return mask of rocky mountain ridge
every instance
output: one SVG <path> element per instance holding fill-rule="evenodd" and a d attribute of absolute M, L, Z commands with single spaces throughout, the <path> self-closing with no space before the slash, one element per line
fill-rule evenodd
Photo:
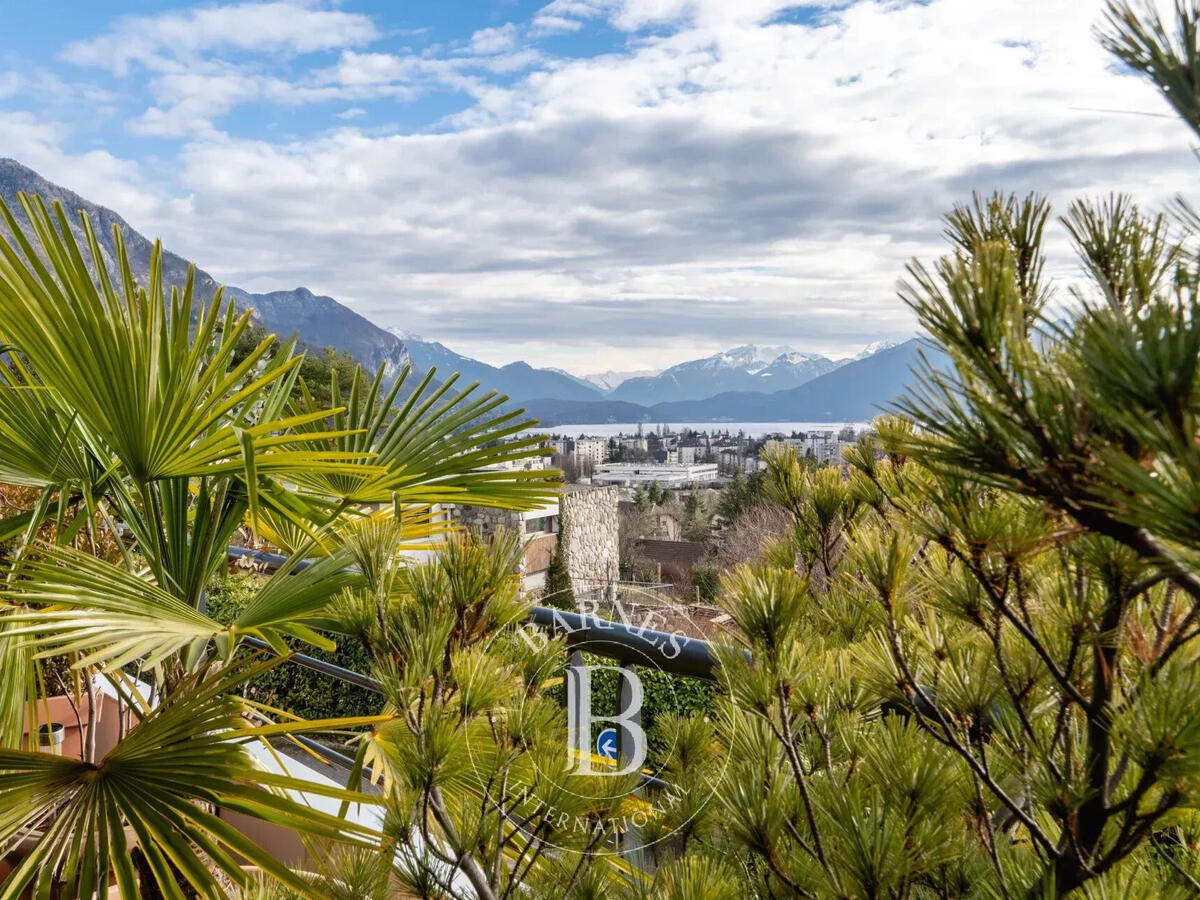
<path fill-rule="evenodd" d="M 255 309 L 255 319 L 269 330 L 286 337 L 296 333 L 301 341 L 313 347 L 336 346 L 371 370 L 383 364 L 393 375 L 410 362 L 402 340 L 332 298 L 314 294 L 305 287 L 259 294 L 226 285 L 226 293 L 240 310 Z M 111 266 L 116 250 L 111 226 L 119 225 L 135 278 L 146 280 L 154 244 L 116 213 L 48 180 L 15 160 L 0 158 L 0 197 L 23 225 L 26 219 L 18 201 L 18 192 L 40 195 L 47 203 L 61 202 L 77 242 L 85 238 L 78 214 L 81 210 L 88 216 L 106 262 Z M 169 286 L 183 286 L 190 262 L 164 247 L 163 260 L 164 283 Z M 195 294 L 200 298 L 209 299 L 221 284 L 197 265 L 194 278 Z M 0 223 L 0 233 L 8 233 Z"/>

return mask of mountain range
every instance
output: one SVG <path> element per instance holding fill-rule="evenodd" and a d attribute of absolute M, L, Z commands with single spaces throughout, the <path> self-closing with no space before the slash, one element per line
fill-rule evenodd
<path fill-rule="evenodd" d="M 545 425 L 590 424 L 608 422 L 768 422 L 807 421 L 811 422 L 864 421 L 876 416 L 902 395 L 913 381 L 912 370 L 919 362 L 923 351 L 932 364 L 939 368 L 945 365 L 944 357 L 914 339 L 888 346 L 864 357 L 848 361 L 798 386 L 774 392 L 729 391 L 698 400 L 669 401 L 646 405 L 613 399 L 589 403 L 567 402 L 546 398 L 525 401 L 524 406 Z"/>
<path fill-rule="evenodd" d="M 661 373 L 662 369 L 645 369 L 625 372 L 610 370 L 600 373 L 595 373 L 582 376 L 583 380 L 604 391 L 611 391 L 630 378 L 655 376 Z"/>
<path fill-rule="evenodd" d="M 654 376 L 635 377 L 622 381 L 609 394 L 610 399 L 648 405 L 666 402 L 694 400 L 732 391 L 769 392 L 796 387 L 837 367 L 838 363 L 821 355 L 799 352 L 787 347 L 771 347 L 744 345 L 712 356 L 675 365 Z"/>
<path fill-rule="evenodd" d="M 569 401 L 597 401 L 603 399 L 604 393 L 594 386 L 567 373 L 554 369 L 538 369 L 520 361 L 497 367 L 454 352 L 440 343 L 408 337 L 404 342 L 415 370 L 423 372 L 435 366 L 440 374 L 460 373 L 461 382 L 478 381 L 484 387 L 497 390 L 518 401 L 544 396 Z"/>
<path fill-rule="evenodd" d="M 813 421 L 869 418 L 911 381 L 909 368 L 916 357 L 917 342 L 873 344 L 851 360 L 837 360 L 787 347 L 745 345 L 658 371 L 608 372 L 582 377 L 557 369 L 535 367 L 520 361 L 497 367 L 458 353 L 437 342 L 404 331 L 386 330 L 329 296 L 318 295 L 304 287 L 258 293 L 227 285 L 225 290 L 240 310 L 251 310 L 258 323 L 282 336 L 296 335 L 303 345 L 313 347 L 335 346 L 371 370 L 383 366 L 391 378 L 408 364 L 420 375 L 436 367 L 438 380 L 459 371 L 463 385 L 472 381 L 505 394 L 548 425 L 614 421 Z M 77 212 L 87 213 L 105 259 L 115 258 L 112 225 L 120 226 L 136 279 L 145 280 L 154 243 L 130 226 L 120 215 L 48 180 L 15 160 L 0 158 L 0 198 L 22 219 L 17 192 L 41 195 L 48 203 L 61 202 L 78 241 L 84 238 Z M 190 262 L 164 249 L 164 281 L 169 285 L 183 285 Z M 209 298 L 219 285 L 209 273 L 197 267 L 194 282 L 198 297 Z"/>

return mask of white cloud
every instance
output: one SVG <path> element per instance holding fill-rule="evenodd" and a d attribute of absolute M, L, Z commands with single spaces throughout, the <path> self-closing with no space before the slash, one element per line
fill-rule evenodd
<path fill-rule="evenodd" d="M 295 0 L 221 5 L 118 19 L 110 30 L 92 39 L 71 42 L 60 55 L 76 65 L 107 70 L 118 76 L 129 76 L 136 65 L 152 73 L 147 85 L 155 102 L 128 123 L 132 134 L 158 137 L 211 136 L 217 133 L 215 121 L 239 105 L 260 100 L 291 105 L 348 97 L 331 86 L 282 76 L 270 70 L 272 63 L 319 51 L 336 51 L 368 44 L 379 36 L 370 17 Z"/>
<path fill-rule="evenodd" d="M 336 10 L 323 9 L 303 3 L 280 0 L 276 2 L 230 4 L 163 13 L 155 16 L 132 16 L 121 19 L 110 31 L 93 39 L 71 42 L 62 53 L 65 59 L 76 64 L 105 68 L 117 74 L 125 74 L 133 62 L 161 72 L 176 69 L 182 59 L 213 50 L 236 50 L 293 55 L 365 44 L 377 37 L 377 30 L 368 16 Z"/>
<path fill-rule="evenodd" d="M 135 222 L 154 222 L 170 216 L 170 204 L 164 198 L 165 186 L 148 184 L 140 167 L 135 163 L 120 159 L 103 149 L 71 154 L 61 149 L 71 133 L 65 124 L 29 112 L 0 110 L 0 133 L 3 137 L 0 155 L 11 157 L 34 169 L 46 178 L 100 204 L 110 207 Z"/>
<path fill-rule="evenodd" d="M 487 28 L 474 32 L 469 43 L 468 49 L 470 53 L 482 55 L 490 55 L 510 50 L 515 47 L 519 36 L 519 31 L 516 25 L 510 22 L 502 26 Z"/>
<path fill-rule="evenodd" d="M 583 22 L 577 19 L 543 13 L 536 16 L 532 23 L 531 32 L 536 38 L 548 35 L 578 32 L 583 28 Z"/>
<path fill-rule="evenodd" d="M 260 101 L 288 106 L 343 100 L 391 99 L 405 102 L 431 90 L 445 89 L 473 94 L 484 92 L 483 75 L 513 74 L 540 64 L 542 57 L 535 49 L 518 46 L 522 30 L 514 23 L 478 30 L 455 51 L 388 53 L 356 48 L 373 43 L 381 35 L 370 18 L 295 0 L 233 4 L 121 19 L 108 31 L 96 38 L 70 43 L 60 55 L 76 65 L 102 68 L 127 79 L 136 65 L 151 73 L 145 84 L 154 102 L 127 122 L 130 133 L 145 137 L 212 137 L 220 133 L 220 119 L 239 106 Z M 290 67 L 278 65 L 315 50 L 340 51 L 337 63 Z M 0 98 L 7 85 L 0 80 Z"/>
<path fill-rule="evenodd" d="M 688 24 L 710 24 L 721 22 L 761 23 L 781 10 L 798 6 L 815 6 L 819 4 L 799 4 L 791 0 L 662 0 L 554 0 L 539 10 L 534 19 L 534 26 L 547 32 L 576 30 L 589 20 L 603 19 L 619 30 L 632 32 L 651 27 L 671 26 L 678 27 Z"/>
<path fill-rule="evenodd" d="M 213 133 L 212 119 L 229 111 L 236 105 L 253 99 L 267 90 L 271 80 L 230 71 L 220 74 L 206 74 L 183 72 L 166 74 L 153 80 L 152 88 L 159 104 L 149 109 L 130 123 L 130 130 L 138 135 L 166 137 Z"/>
<path fill-rule="evenodd" d="M 603 354 L 605 369 L 656 366 L 736 343 L 768 338 L 834 354 L 855 352 L 875 337 L 903 335 L 913 324 L 893 289 L 907 258 L 942 253 L 938 216 L 973 189 L 1044 190 L 1062 210 L 1075 195 L 1125 189 L 1152 205 L 1195 183 L 1190 133 L 1174 119 L 1094 112 L 1098 109 L 1166 111 L 1143 81 L 1115 73 L 1091 34 L 1102 5 L 1071 0 L 934 0 L 927 4 L 861 2 L 825 11 L 813 25 L 776 21 L 779 1 L 559 0 L 540 11 L 528 28 L 565 30 L 601 19 L 629 34 L 622 48 L 590 59 L 544 59 L 521 41 L 487 33 L 467 55 L 408 55 L 345 47 L 334 64 L 289 79 L 267 72 L 210 72 L 203 57 L 182 72 L 163 72 L 154 83 L 158 112 L 140 118 L 140 128 L 192 136 L 178 157 L 178 190 L 188 201 L 171 209 L 143 204 L 139 225 L 233 284 L 257 291 L 301 284 L 349 302 L 382 325 L 414 329 L 494 362 L 520 358 L 572 369 Z M 282 143 L 239 139 L 204 126 L 250 96 L 286 105 L 320 99 L 412 98 L 434 85 L 464 91 L 474 103 L 431 134 L 361 132 L 349 127 Z M 485 64 L 527 67 L 518 80 L 491 81 Z M 1054 271 L 1069 276 L 1076 270 L 1057 236 Z"/>

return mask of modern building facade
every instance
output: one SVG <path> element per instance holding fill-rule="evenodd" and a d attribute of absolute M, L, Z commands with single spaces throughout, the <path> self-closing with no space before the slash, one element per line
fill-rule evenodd
<path fill-rule="evenodd" d="M 585 465 L 595 468 L 603 464 L 608 459 L 608 443 L 602 438 L 581 438 L 574 441 L 573 452 L 576 465 Z"/>
<path fill-rule="evenodd" d="M 715 482 L 718 477 L 718 468 L 716 464 L 622 463 L 610 463 L 600 467 L 592 474 L 592 483 L 599 485 L 616 485 L 633 488 L 654 483 L 671 488 L 704 486 Z"/>

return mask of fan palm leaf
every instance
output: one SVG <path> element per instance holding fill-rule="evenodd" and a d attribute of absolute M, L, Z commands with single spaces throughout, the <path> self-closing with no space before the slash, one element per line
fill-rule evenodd
<path fill-rule="evenodd" d="M 397 409 L 398 398 L 414 376 L 407 366 L 388 390 L 383 390 L 383 368 L 368 382 L 362 370 L 357 369 L 345 394 L 335 375 L 332 386 L 334 413 L 326 422 L 316 418 L 302 427 L 324 437 L 327 449 L 374 462 L 386 471 L 317 473 L 315 479 L 327 493 L 350 502 L 420 504 L 455 503 L 534 509 L 553 501 L 560 473 L 549 469 L 510 469 L 507 464 L 547 455 L 540 436 L 515 437 L 537 423 L 522 417 L 524 410 L 505 410 L 508 398 L 493 391 L 476 394 L 478 383 L 456 391 L 457 374 L 438 385 L 432 369 L 418 382 Z M 320 410 L 307 392 L 297 404 L 300 415 L 310 416 Z"/>
<path fill-rule="evenodd" d="M 183 898 L 177 874 L 201 897 L 223 897 L 216 870 L 241 886 L 248 880 L 240 862 L 247 861 L 306 897 L 313 896 L 309 884 L 220 817 L 215 810 L 229 810 L 321 839 L 363 843 L 378 837 L 371 829 L 312 808 L 293 795 L 299 793 L 327 796 L 358 804 L 375 804 L 376 797 L 257 770 L 245 743 L 307 731 L 336 729 L 379 722 L 381 717 L 253 726 L 245 716 L 247 707 L 232 691 L 281 661 L 250 660 L 203 682 L 191 679 L 151 710 L 106 756 L 94 764 L 44 753 L 0 749 L 0 850 L 7 852 L 19 844 L 33 847 L 0 889 L 0 900 L 14 900 L 30 887 L 39 898 L 58 888 L 80 897 L 93 896 L 113 879 L 125 897 L 142 896 L 126 829 L 131 832 L 159 891 L 167 898 Z"/>
<path fill-rule="evenodd" d="M 213 641 L 222 658 L 228 658 L 244 635 L 258 637 L 282 653 L 289 652 L 283 638 L 299 638 L 328 650 L 335 645 L 302 622 L 317 613 L 341 590 L 361 581 L 361 577 L 346 567 L 348 557 L 341 552 L 302 567 L 294 557 L 267 580 L 231 625 L 223 625 L 143 576 L 112 565 L 73 548 L 47 546 L 18 562 L 10 595 L 26 604 L 0 617 L 8 625 L 7 638 L 24 636 L 33 642 L 42 656 L 70 653 L 84 654 L 79 664 L 115 669 L 135 660 L 152 667 L 173 654 L 186 652 L 189 658 L 198 660 Z"/>
<path fill-rule="evenodd" d="M 40 378 L 78 418 L 83 429 L 100 448 L 108 448 L 131 478 L 140 483 L 167 477 L 241 470 L 241 430 L 265 450 L 256 461 L 259 472 L 339 465 L 347 457 L 323 455 L 303 447 L 312 438 L 289 430 L 318 416 L 248 424 L 242 407 L 288 375 L 300 358 L 281 356 L 257 373 L 274 341 L 266 338 L 235 366 L 231 361 L 238 341 L 249 327 L 250 313 L 236 314 L 218 293 L 208 305 L 196 302 L 192 269 L 182 289 L 172 287 L 169 302 L 164 295 L 161 245 L 155 243 L 147 289 L 135 284 L 119 229 L 114 230 L 120 291 L 112 283 L 107 263 L 86 216 L 80 216 L 91 259 L 90 266 L 73 238 L 64 209 L 56 204 L 53 217 L 40 198 L 20 195 L 21 206 L 38 242 L 39 254 L 8 207 L 0 203 L 0 211 L 17 247 L 0 237 L 0 313 L 4 337 L 32 361 Z M 81 366 L 80 348 L 87 348 L 89 360 Z"/>
<path fill-rule="evenodd" d="M 85 453 L 75 426 L 75 418 L 58 400 L 57 396 L 34 378 L 23 361 L 10 355 L 8 364 L 0 364 L 0 482 L 38 488 L 43 488 L 65 484 L 91 484 L 101 473 Z"/>

